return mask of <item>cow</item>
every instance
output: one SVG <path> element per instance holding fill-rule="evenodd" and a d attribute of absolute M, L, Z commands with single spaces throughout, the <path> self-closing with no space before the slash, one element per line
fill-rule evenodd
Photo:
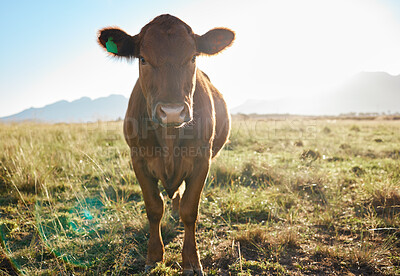
<path fill-rule="evenodd" d="M 195 231 L 200 198 L 208 173 L 211 161 L 223 147 L 229 137 L 230 129 L 230 116 L 223 96 L 212 84 L 208 76 L 196 67 L 196 58 L 200 55 L 212 56 L 231 46 L 235 38 L 235 33 L 227 28 L 215 28 L 202 35 L 195 34 L 189 26 L 178 18 L 165 13 L 155 18 L 141 29 L 139 34 L 132 36 L 118 28 L 104 28 L 99 31 L 98 42 L 112 57 L 124 57 L 130 59 L 138 58 L 139 68 L 139 77 L 131 94 L 123 126 L 125 139 L 130 148 L 131 158 L 135 174 L 141 188 L 149 224 L 149 237 L 146 264 L 146 270 L 151 269 L 158 262 L 163 261 L 164 247 L 161 235 L 160 221 L 164 212 L 164 201 L 158 185 L 159 180 L 167 194 L 172 200 L 172 210 L 177 212 L 184 226 L 184 239 L 182 253 L 183 275 L 204 275 L 195 239 Z"/>

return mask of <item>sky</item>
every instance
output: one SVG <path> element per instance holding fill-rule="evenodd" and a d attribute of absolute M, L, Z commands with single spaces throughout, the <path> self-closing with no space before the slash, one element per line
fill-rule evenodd
<path fill-rule="evenodd" d="M 383 71 L 393 75 L 400 75 L 400 1 L 392 0 L 234 0 L 220 1 L 216 0 L 194 1 L 189 0 L 149 1 L 103 0 L 21 1 L 0 1 L 0 25 L 2 29 L 2 39 L 0 45 L 0 117 L 10 115 L 31 107 L 41 107 L 59 100 L 71 101 L 86 96 L 92 99 L 120 93 L 128 98 L 138 77 L 138 63 L 112 59 L 97 44 L 97 30 L 107 26 L 118 26 L 132 35 L 137 34 L 144 25 L 160 14 L 168 13 L 177 16 L 191 26 L 195 33 L 202 34 L 215 27 L 228 27 L 236 32 L 236 39 L 232 47 L 216 56 L 197 58 L 198 67 L 209 75 L 213 83 L 223 94 L 230 108 L 240 105 L 247 99 L 273 99 L 314 95 L 329 92 L 348 78 L 362 71 Z"/>

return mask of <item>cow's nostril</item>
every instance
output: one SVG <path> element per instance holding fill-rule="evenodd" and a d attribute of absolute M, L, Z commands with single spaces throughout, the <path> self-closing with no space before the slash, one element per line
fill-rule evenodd
<path fill-rule="evenodd" d="M 167 116 L 167 115 L 163 109 L 163 108 L 164 107 L 160 106 L 159 105 L 158 114 L 160 117 L 161 118 L 166 118 Z"/>
<path fill-rule="evenodd" d="M 184 107 L 180 114 L 180 117 L 184 118 L 185 116 L 186 118 L 186 113 L 187 113 L 185 108 Z"/>

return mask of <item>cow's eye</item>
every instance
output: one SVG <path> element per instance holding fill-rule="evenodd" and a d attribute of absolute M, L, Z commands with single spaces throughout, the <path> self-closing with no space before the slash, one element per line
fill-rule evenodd
<path fill-rule="evenodd" d="M 196 59 L 196 55 L 195 54 L 192 58 L 191 62 L 194 63 L 195 63 Z"/>
<path fill-rule="evenodd" d="M 142 57 L 139 57 L 140 62 L 142 65 L 146 65 L 147 64 L 146 60 Z"/>

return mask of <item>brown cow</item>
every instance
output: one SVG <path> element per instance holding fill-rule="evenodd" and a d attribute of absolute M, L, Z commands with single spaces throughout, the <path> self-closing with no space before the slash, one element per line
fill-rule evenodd
<path fill-rule="evenodd" d="M 161 15 L 143 27 L 138 35 L 132 36 L 117 28 L 104 28 L 99 33 L 99 44 L 114 56 L 139 59 L 139 78 L 131 94 L 124 124 L 124 136 L 131 150 L 131 156 L 134 170 L 142 191 L 150 228 L 146 266 L 147 270 L 163 259 L 164 247 L 161 236 L 160 223 L 164 210 L 164 203 L 158 187 L 159 179 L 169 197 L 173 199 L 173 209 L 178 212 L 183 223 L 185 232 L 182 254 L 184 275 L 203 274 L 195 239 L 195 231 L 200 196 L 208 173 L 211 159 L 219 152 L 227 140 L 230 129 L 230 120 L 226 104 L 221 94 L 211 83 L 207 75 L 196 67 L 196 57 L 200 55 L 214 55 L 231 45 L 235 36 L 233 31 L 223 28 L 216 28 L 201 36 L 194 34 L 189 26 L 179 19 L 170 15 Z"/>

